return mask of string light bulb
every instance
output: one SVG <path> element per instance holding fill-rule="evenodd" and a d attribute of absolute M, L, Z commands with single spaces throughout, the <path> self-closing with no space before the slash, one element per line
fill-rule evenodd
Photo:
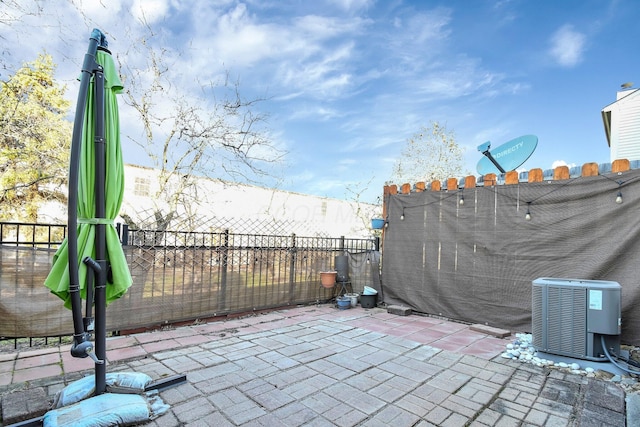
<path fill-rule="evenodd" d="M 459 200 L 459 204 L 460 206 L 464 205 L 464 195 L 461 195 Z"/>
<path fill-rule="evenodd" d="M 620 204 L 622 204 L 623 203 L 623 199 L 621 191 L 618 191 L 615 201 L 615 203 Z"/>
<path fill-rule="evenodd" d="M 525 220 L 529 221 L 531 220 L 530 205 L 531 202 L 527 202 L 527 210 L 525 216 Z"/>
<path fill-rule="evenodd" d="M 625 182 L 621 180 L 616 181 L 616 182 L 618 185 L 618 191 L 615 199 L 615 203 L 617 204 L 621 204 L 623 203 L 623 199 L 621 189 L 622 186 Z M 619 173 L 618 171 L 618 175 L 621 175 L 620 171 Z"/>
<path fill-rule="evenodd" d="M 404 209 L 403 207 L 402 212 L 400 218 L 401 221 L 404 221 L 405 217 L 404 213 Z"/>

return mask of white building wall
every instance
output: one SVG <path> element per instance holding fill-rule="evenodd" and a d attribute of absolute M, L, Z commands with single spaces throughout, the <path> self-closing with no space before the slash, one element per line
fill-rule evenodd
<path fill-rule="evenodd" d="M 617 96 L 618 100 L 607 108 L 611 113 L 610 161 L 618 159 L 640 160 L 640 92 L 635 91 L 619 91 Z"/>
<path fill-rule="evenodd" d="M 194 187 L 190 187 L 191 201 L 187 206 L 180 206 L 178 216 L 187 217 L 191 216 L 204 220 L 213 217 L 257 222 L 279 221 L 299 223 L 315 235 L 320 234 L 333 237 L 341 236 L 361 238 L 371 237 L 370 219 L 379 207 L 368 204 L 358 204 L 351 202 L 247 185 L 234 184 L 200 177 Z M 134 222 L 146 222 L 153 221 L 153 213 L 156 209 L 168 213 L 169 207 L 165 200 L 153 198 L 159 191 L 159 170 L 131 165 L 125 165 L 125 189 L 121 211 L 121 215 L 131 217 Z M 178 188 L 175 179 L 167 185 Z"/>

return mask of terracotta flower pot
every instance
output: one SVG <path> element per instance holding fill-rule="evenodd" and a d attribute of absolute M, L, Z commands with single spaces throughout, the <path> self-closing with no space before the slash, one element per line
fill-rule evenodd
<path fill-rule="evenodd" d="M 337 272 L 335 271 L 328 271 L 324 272 L 320 272 L 321 285 L 326 288 L 331 288 L 335 286 Z"/>

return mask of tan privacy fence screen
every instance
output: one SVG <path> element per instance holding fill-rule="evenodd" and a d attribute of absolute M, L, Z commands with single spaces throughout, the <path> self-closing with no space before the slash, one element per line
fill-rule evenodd
<path fill-rule="evenodd" d="M 163 239 L 163 245 L 150 245 L 138 236 L 141 232 L 131 231 L 129 237 L 130 245 L 125 246 L 124 250 L 134 283 L 124 296 L 110 304 L 107 309 L 107 331 L 116 331 L 148 327 L 279 307 L 313 303 L 330 299 L 334 289 L 323 289 L 320 284 L 320 271 L 335 269 L 335 255 L 348 255 L 351 284 L 355 292 L 361 292 L 365 286 L 376 282 L 374 266 L 378 265 L 380 254 L 376 249 L 374 240 L 288 236 L 275 236 L 220 233 L 212 243 L 203 246 L 202 240 L 166 245 L 166 241 L 177 242 L 177 238 Z M 74 332 L 71 311 L 64 308 L 62 300 L 51 294 L 43 284 L 51 267 L 51 261 L 55 250 L 12 245 L 0 245 L 0 338 L 70 335 Z M 186 233 L 163 232 L 172 237 Z"/>
<path fill-rule="evenodd" d="M 489 185 L 445 191 L 426 191 L 384 196 L 388 225 L 385 230 L 383 244 L 383 290 L 385 302 L 405 304 L 420 312 L 522 332 L 531 331 L 531 297 L 532 281 L 540 277 L 551 277 L 617 281 L 622 287 L 622 342 L 640 346 L 640 170 L 632 170 L 618 174 L 510 185 Z M 615 203 L 619 192 L 623 203 Z M 525 218 L 528 210 L 531 220 Z"/>

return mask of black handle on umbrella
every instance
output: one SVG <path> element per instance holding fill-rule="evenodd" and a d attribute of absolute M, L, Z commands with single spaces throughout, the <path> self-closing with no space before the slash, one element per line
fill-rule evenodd
<path fill-rule="evenodd" d="M 69 292 L 71 301 L 74 331 L 74 341 L 71 352 L 74 357 L 86 357 L 92 354 L 93 347 L 85 330 L 83 321 L 78 268 L 77 239 L 77 219 L 79 168 L 79 164 L 81 156 L 81 147 L 86 104 L 90 81 L 93 73 L 98 67 L 95 57 L 98 45 L 106 44 L 105 35 L 99 30 L 94 28 L 89 41 L 89 46 L 84 58 L 72 137 L 70 159 L 68 209 L 68 244 Z"/>

